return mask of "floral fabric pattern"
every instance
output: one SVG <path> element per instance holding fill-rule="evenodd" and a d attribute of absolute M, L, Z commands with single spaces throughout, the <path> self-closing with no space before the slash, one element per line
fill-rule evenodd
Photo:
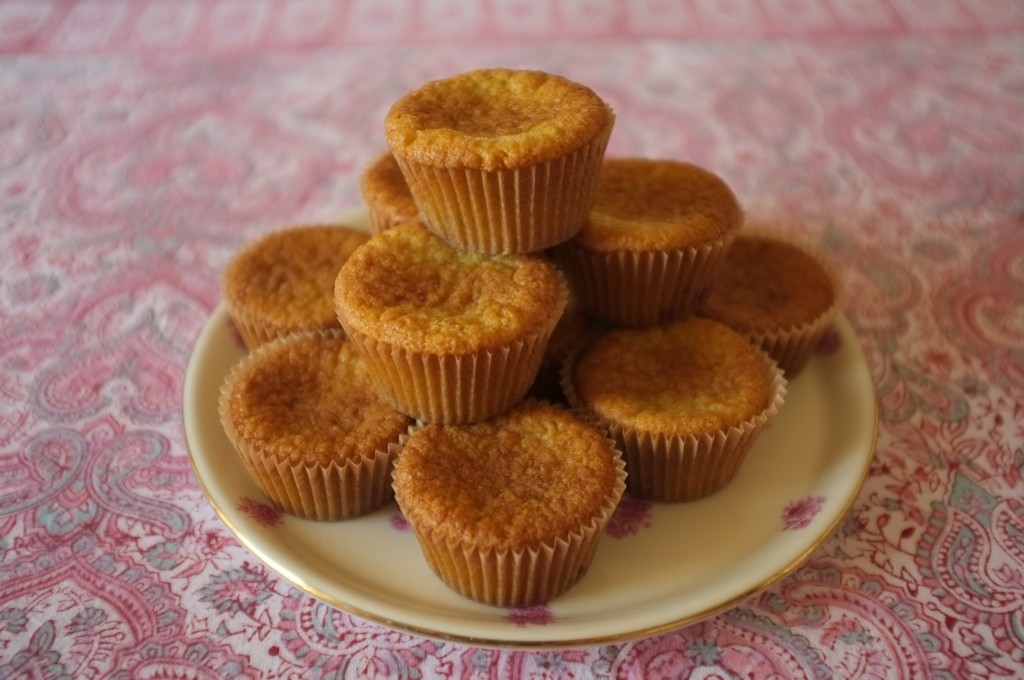
<path fill-rule="evenodd" d="M 791 678 L 1012 678 L 1024 675 L 1024 319 L 1024 10 L 1013 0 L 728 1 L 520 0 L 389 2 L 0 0 L 0 677 L 233 677 L 583 678 L 712 677 Z M 240 244 L 287 224 L 331 221 L 359 206 L 358 174 L 384 147 L 382 121 L 390 102 L 427 80 L 490 64 L 554 71 L 590 85 L 618 114 L 609 154 L 677 158 L 701 164 L 724 176 L 743 203 L 748 221 L 785 230 L 817 247 L 841 274 L 844 311 L 865 351 L 880 407 L 876 451 L 864 487 L 834 533 L 797 568 L 768 589 L 710 618 L 647 637 L 558 650 L 488 649 L 400 633 L 322 604 L 268 569 L 229 532 L 205 498 L 191 467 L 181 421 L 185 370 L 197 338 L 219 300 L 219 273 Z M 787 506 L 769 509 L 781 532 L 809 531 L 831 498 L 797 492 Z M 648 507 L 625 504 L 608 527 L 608 541 L 633 541 L 653 520 Z M 254 497 L 239 506 L 269 532 L 290 520 Z M 509 622 L 543 631 L 550 609 L 509 610 Z M 834 355 L 839 337 L 827 334 L 817 352 Z M 393 530 L 409 531 L 396 513 Z"/>

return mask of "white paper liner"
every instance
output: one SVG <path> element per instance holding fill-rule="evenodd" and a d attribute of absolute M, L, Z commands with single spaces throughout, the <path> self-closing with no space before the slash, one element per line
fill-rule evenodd
<path fill-rule="evenodd" d="M 240 310 L 234 309 L 228 304 L 228 311 L 234 325 L 248 350 L 252 351 L 276 339 L 289 335 L 292 331 L 283 330 L 269 325 L 255 322 Z"/>
<path fill-rule="evenodd" d="M 340 330 L 332 332 L 313 332 L 294 334 L 263 345 L 236 363 L 222 385 L 219 401 L 219 415 L 226 435 L 256 483 L 271 502 L 289 514 L 316 520 L 341 520 L 357 517 L 381 507 L 392 498 L 391 473 L 397 453 L 398 436 L 385 450 L 368 450 L 360 456 L 323 463 L 276 457 L 271 447 L 258 447 L 241 437 L 235 427 L 229 412 L 228 399 L 238 381 L 268 356 L 287 344 L 313 337 L 344 338 Z"/>
<path fill-rule="evenodd" d="M 539 370 L 548 334 L 532 335 L 498 350 L 486 350 L 458 355 L 435 355 L 409 351 L 389 343 L 378 341 L 360 332 L 349 329 L 349 337 L 367 363 L 381 398 L 403 413 L 426 422 L 449 424 L 469 423 L 487 419 L 506 410 L 524 397 Z"/>
<path fill-rule="evenodd" d="M 516 169 L 502 169 L 494 171 L 428 166 L 409 161 L 396 152 L 395 156 L 428 228 L 455 247 L 485 254 L 536 252 L 571 238 L 582 228 L 592 206 L 598 176 L 614 120 L 593 141 L 577 150 L 548 162 Z"/>
<path fill-rule="evenodd" d="M 231 300 L 225 298 L 224 302 L 233 323 L 248 350 L 252 351 L 272 342 L 295 334 L 311 332 L 341 332 L 341 328 L 335 323 L 336 319 L 330 319 L 317 323 L 310 319 L 297 319 L 293 324 L 279 324 L 266 317 L 251 313 L 244 309 L 232 304 Z"/>
<path fill-rule="evenodd" d="M 832 324 L 838 311 L 838 306 L 834 305 L 811 322 L 794 328 L 765 333 L 742 333 L 750 342 L 757 345 L 774 358 L 789 379 L 795 378 L 806 366 L 825 333 Z"/>
<path fill-rule="evenodd" d="M 691 434 L 684 436 L 644 432 L 605 419 L 588 408 L 575 390 L 572 374 L 576 361 L 592 338 L 588 338 L 568 356 L 562 371 L 562 388 L 568 402 L 577 415 L 607 434 L 622 449 L 626 465 L 628 493 L 636 498 L 658 502 L 679 502 L 696 500 L 711 494 L 725 486 L 736 474 L 755 440 L 783 405 L 787 391 L 787 380 L 773 359 L 760 349 L 755 348 L 771 375 L 770 397 L 767 406 L 754 417 L 735 426 L 695 436 Z"/>
<path fill-rule="evenodd" d="M 596 252 L 579 246 L 573 241 L 566 242 L 552 249 L 552 254 L 561 265 L 583 308 L 593 318 L 611 326 L 648 327 L 685 319 L 697 311 L 736 233 L 734 229 L 726 237 L 701 246 L 662 251 L 620 251 L 609 253 Z"/>
<path fill-rule="evenodd" d="M 446 535 L 442 528 L 434 531 L 417 523 L 413 500 L 404 497 L 397 488 L 395 498 L 418 542 L 429 567 L 448 586 L 465 597 L 486 604 L 503 607 L 525 607 L 548 602 L 569 589 L 582 577 L 593 560 L 605 529 L 625 490 L 626 471 L 621 451 L 613 440 L 605 438 L 614 456 L 616 479 L 611 493 L 598 514 L 585 523 L 540 545 L 519 550 L 477 547 L 460 535 Z M 399 446 L 403 446 L 409 436 L 403 435 Z"/>

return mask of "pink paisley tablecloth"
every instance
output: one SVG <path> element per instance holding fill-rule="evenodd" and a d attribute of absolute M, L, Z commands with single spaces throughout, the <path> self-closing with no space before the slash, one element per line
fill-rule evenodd
<path fill-rule="evenodd" d="M 0 1 L 0 678 L 42 677 L 765 678 L 971 678 L 1024 677 L 1024 5 L 1014 0 L 654 0 L 322 1 Z M 820 248 L 838 267 L 845 285 L 844 309 L 867 355 L 880 409 L 876 455 L 863 488 L 839 527 L 797 570 L 761 594 L 713 618 L 649 638 L 557 651 L 486 650 L 395 632 L 320 604 L 260 564 L 219 521 L 192 474 L 181 421 L 183 379 L 193 344 L 219 299 L 218 274 L 238 245 L 285 224 L 330 220 L 358 206 L 357 174 L 383 148 L 382 119 L 392 100 L 427 80 L 486 65 L 541 68 L 587 83 L 611 103 L 619 114 L 609 153 L 685 158 L 715 170 L 733 186 L 751 218 L 781 224 Z"/>

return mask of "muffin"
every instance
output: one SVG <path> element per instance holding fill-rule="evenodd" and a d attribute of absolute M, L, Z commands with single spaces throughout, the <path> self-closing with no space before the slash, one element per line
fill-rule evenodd
<path fill-rule="evenodd" d="M 630 495 L 653 501 L 682 501 L 698 499 L 719 490 L 732 479 L 759 433 L 783 404 L 786 381 L 771 359 L 724 324 L 697 317 L 667 325 L 642 329 L 613 328 L 585 343 L 568 361 L 563 373 L 563 388 L 572 407 L 582 417 L 609 434 L 624 453 Z"/>
<path fill-rule="evenodd" d="M 368 234 L 343 226 L 308 225 L 287 228 L 269 234 L 248 244 L 235 254 L 226 266 L 221 279 L 222 296 L 229 313 L 247 347 L 252 350 L 269 341 L 295 332 L 315 330 L 334 330 L 338 328 L 333 302 L 333 286 L 338 270 L 352 252 L 370 238 Z"/>
<path fill-rule="evenodd" d="M 612 326 L 646 327 L 682 319 L 694 313 L 722 258 L 743 222 L 743 213 L 732 191 L 720 177 L 691 164 L 667 160 L 628 158 L 606 158 L 600 172 L 593 209 L 583 229 L 574 238 L 552 249 L 587 314 Z"/>
<path fill-rule="evenodd" d="M 610 107 L 589 88 L 559 76 L 539 72 L 496 68 L 478 70 L 431 82 L 401 97 L 390 109 L 385 118 L 386 138 L 428 227 L 459 248 L 490 254 L 535 252 L 568 239 L 582 227 L 592 203 L 596 178 L 615 119 Z"/>
<path fill-rule="evenodd" d="M 802 371 L 837 312 L 838 287 L 829 267 L 819 258 L 803 247 L 777 236 L 760 234 L 742 236 L 736 240 L 725 258 L 699 314 L 729 325 L 772 356 L 790 380 Z"/>
<path fill-rule="evenodd" d="M 563 408 L 529 400 L 491 420 L 469 425 L 447 426 L 429 425 L 414 431 L 404 443 L 394 473 L 395 498 L 416 537 L 432 570 L 452 589 L 473 600 L 496 606 L 521 607 L 547 602 L 573 586 L 592 562 L 600 539 L 624 489 L 622 462 L 612 443 L 592 427 L 581 422 Z"/>
<path fill-rule="evenodd" d="M 378 397 L 365 364 L 339 331 L 298 333 L 267 343 L 237 363 L 223 385 L 219 406 L 222 426 L 255 481 L 270 501 L 290 514 L 318 520 L 338 520 L 361 516 L 385 504 L 393 495 L 390 478 L 399 438 L 413 424 L 411 419 L 390 407 Z"/>
<path fill-rule="evenodd" d="M 335 296 L 339 322 L 365 359 L 382 396 L 398 410 L 428 422 L 467 423 L 495 416 L 521 400 L 534 380 L 550 336 L 566 304 L 568 287 L 551 261 L 537 256 L 513 255 L 489 256 L 453 248 L 416 221 L 377 234 L 351 256 L 338 273 Z"/>
<path fill-rule="evenodd" d="M 390 152 L 385 152 L 367 166 L 360 178 L 360 193 L 367 208 L 373 233 L 379 233 L 393 226 L 416 219 L 420 214 L 399 166 Z"/>

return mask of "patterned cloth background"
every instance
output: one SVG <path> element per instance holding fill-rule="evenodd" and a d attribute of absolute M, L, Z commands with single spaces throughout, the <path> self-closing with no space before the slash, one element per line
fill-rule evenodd
<path fill-rule="evenodd" d="M 647 0 L 327 1 L 3 0 L 0 4 L 0 677 L 307 677 L 584 678 L 588 677 L 919 678 L 1022 677 L 1024 668 L 1024 5 L 1013 0 Z M 285 224 L 334 219 L 358 206 L 357 173 L 383 148 L 382 119 L 391 101 L 424 81 L 488 64 L 546 69 L 588 84 L 613 105 L 619 117 L 608 153 L 685 158 L 717 171 L 732 185 L 752 220 L 781 225 L 818 246 L 840 270 L 846 291 L 843 307 L 867 354 L 881 410 L 876 455 L 862 491 L 838 530 L 795 572 L 755 598 L 704 622 L 646 639 L 552 652 L 477 649 L 398 633 L 322 605 L 263 567 L 220 523 L 191 473 L 181 422 L 183 376 L 195 340 L 219 299 L 218 274 L 238 245 Z"/>

